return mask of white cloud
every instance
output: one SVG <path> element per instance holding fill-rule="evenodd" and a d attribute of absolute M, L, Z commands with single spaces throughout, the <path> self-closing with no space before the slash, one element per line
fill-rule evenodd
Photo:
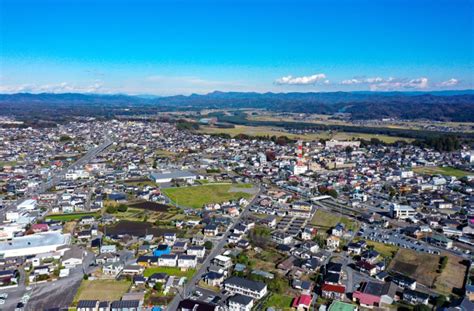
<path fill-rule="evenodd" d="M 444 87 L 449 87 L 454 86 L 458 84 L 459 84 L 459 80 L 454 78 L 451 78 L 451 79 L 444 81 L 440 83 L 439 82 L 439 86 Z"/>
<path fill-rule="evenodd" d="M 55 84 L 45 84 L 41 85 L 35 84 L 9 85 L 0 85 L 0 93 L 20 93 L 24 92 L 31 93 L 94 93 L 102 91 L 103 84 L 99 81 L 97 81 L 92 84 L 88 85 L 81 85 L 83 86 L 67 83 L 69 82 L 63 82 Z"/>
<path fill-rule="evenodd" d="M 276 80 L 274 84 L 281 85 L 311 85 L 319 83 L 323 83 L 328 84 L 329 80 L 326 79 L 326 75 L 322 73 L 318 74 L 316 74 L 309 76 L 294 77 L 290 75 L 288 76 L 282 77 Z"/>
<path fill-rule="evenodd" d="M 389 91 L 393 90 L 414 89 L 424 89 L 428 88 L 429 84 L 428 78 L 424 77 L 419 78 L 407 80 L 408 79 L 402 79 L 390 78 L 381 82 L 369 84 L 370 90 L 375 91 Z"/>

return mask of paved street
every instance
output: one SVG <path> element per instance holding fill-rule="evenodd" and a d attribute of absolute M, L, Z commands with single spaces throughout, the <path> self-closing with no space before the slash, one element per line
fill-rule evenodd
<path fill-rule="evenodd" d="M 261 191 L 261 187 L 257 193 L 254 198 L 247 206 L 233 223 L 233 225 L 229 227 L 220 240 L 215 245 L 215 242 L 211 251 L 204 261 L 199 269 L 194 275 L 185 285 L 182 291 L 174 297 L 174 299 L 167 305 L 167 310 L 176 310 L 180 301 L 185 298 L 189 297 L 196 289 L 196 285 L 202 277 L 207 271 L 213 258 L 221 253 L 223 248 L 227 243 L 227 239 L 230 234 L 235 226 L 246 216 L 250 207 L 256 202 Z"/>

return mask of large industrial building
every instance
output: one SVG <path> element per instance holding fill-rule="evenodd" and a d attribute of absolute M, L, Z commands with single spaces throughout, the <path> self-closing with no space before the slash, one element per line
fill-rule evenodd
<path fill-rule="evenodd" d="M 70 244 L 71 238 L 70 234 L 63 234 L 56 232 L 49 232 L 45 233 L 41 233 L 19 237 L 14 237 L 13 239 L 0 243 L 0 256 L 3 256 L 4 258 L 11 257 L 34 255 L 56 251 L 59 247 Z"/>

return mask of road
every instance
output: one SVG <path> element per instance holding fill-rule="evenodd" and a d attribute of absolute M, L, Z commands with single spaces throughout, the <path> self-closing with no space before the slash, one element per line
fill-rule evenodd
<path fill-rule="evenodd" d="M 183 290 L 175 296 L 171 302 L 167 305 L 167 310 L 177 310 L 178 305 L 181 300 L 190 296 L 196 289 L 196 285 L 203 276 L 207 271 L 213 258 L 220 254 L 222 250 L 227 243 L 227 239 L 231 232 L 235 227 L 248 213 L 249 208 L 258 200 L 258 196 L 262 191 L 261 186 L 259 186 L 259 190 L 253 199 L 242 212 L 234 221 L 232 225 L 228 227 L 227 231 L 224 233 L 222 238 L 215 244 L 197 272 L 194 275 L 184 286 Z"/>
<path fill-rule="evenodd" d="M 37 187 L 33 191 L 27 192 L 25 197 L 12 202 L 7 206 L 0 210 L 0 221 L 3 222 L 5 218 L 6 213 L 9 211 L 15 210 L 17 205 L 26 200 L 36 197 L 40 194 L 45 193 L 49 189 L 53 187 L 59 183 L 68 171 L 76 168 L 86 164 L 111 145 L 114 141 L 110 138 L 106 138 L 104 142 L 100 145 L 96 147 L 91 149 L 82 157 L 68 167 L 60 171 L 55 173 L 49 180 L 42 183 Z"/>

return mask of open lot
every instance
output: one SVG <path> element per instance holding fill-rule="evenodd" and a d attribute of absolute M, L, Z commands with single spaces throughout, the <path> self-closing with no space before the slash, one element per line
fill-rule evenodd
<path fill-rule="evenodd" d="M 446 267 L 438 277 L 435 282 L 436 290 L 447 295 L 453 293 L 458 294 L 460 293 L 464 283 L 464 279 L 468 268 L 467 263 L 459 257 L 452 254 L 447 253 L 443 253 L 442 256 L 448 256 L 448 262 Z"/>
<path fill-rule="evenodd" d="M 181 277 L 185 277 L 189 279 L 193 276 L 196 271 L 195 269 L 190 269 L 183 271 L 179 268 L 173 267 L 153 267 L 145 269 L 144 274 L 145 277 L 148 277 L 156 273 L 165 273 L 169 275 Z"/>
<path fill-rule="evenodd" d="M 413 278 L 417 280 L 417 282 L 429 287 L 433 285 L 439 273 L 437 272 L 439 264 L 440 256 L 436 255 L 418 252 L 406 249 L 400 249 L 389 266 L 389 270 L 403 274 Z"/>
<path fill-rule="evenodd" d="M 170 206 L 154 202 L 146 201 L 142 201 L 144 202 L 140 202 L 134 203 L 129 205 L 129 207 L 138 209 L 142 209 L 154 211 L 159 212 L 164 212 L 168 211 L 171 207 Z"/>
<path fill-rule="evenodd" d="M 235 191 L 235 188 L 239 186 L 232 184 L 209 184 L 196 186 L 169 188 L 162 189 L 162 192 L 176 204 L 180 206 L 184 206 L 194 208 L 202 208 L 204 205 L 212 203 L 220 203 L 231 200 L 236 200 L 242 198 L 249 199 L 252 195 L 247 191 Z M 244 189 L 248 190 L 247 186 L 242 186 Z"/>
<path fill-rule="evenodd" d="M 371 246 L 379 253 L 384 257 L 386 258 L 388 257 L 392 257 L 397 253 L 399 249 L 397 246 L 385 244 L 384 243 L 367 240 L 366 241 L 367 245 Z"/>
<path fill-rule="evenodd" d="M 346 229 L 355 231 L 359 227 L 358 222 L 345 216 L 340 215 L 336 213 L 332 213 L 321 209 L 318 209 L 312 218 L 311 223 L 317 227 L 327 230 L 333 227 L 338 223 L 342 223 L 346 225 Z"/>
<path fill-rule="evenodd" d="M 343 140 L 362 139 L 369 140 L 373 138 L 376 138 L 387 143 L 392 143 L 399 140 L 407 141 L 411 141 L 413 140 L 401 137 L 375 134 L 356 133 L 348 132 L 323 131 L 307 134 L 294 134 L 286 132 L 284 128 L 279 127 L 255 126 L 235 125 L 235 128 L 222 128 L 206 126 L 201 127 L 199 132 L 207 134 L 218 134 L 222 133 L 232 135 L 230 136 L 235 136 L 239 134 L 243 134 L 253 136 L 286 136 L 292 139 L 300 139 L 308 141 L 312 141 L 322 139 L 330 139 Z"/>
<path fill-rule="evenodd" d="M 265 303 L 264 305 L 264 309 L 271 307 L 275 308 L 274 309 L 287 311 L 288 310 L 294 310 L 291 306 L 294 297 L 273 293 L 271 295 Z"/>
<path fill-rule="evenodd" d="M 123 294 L 127 292 L 130 286 L 131 285 L 129 281 L 118 281 L 114 279 L 112 280 L 83 280 L 78 290 L 74 299 L 74 303 L 80 300 L 95 300 L 108 301 L 119 300 Z"/>
<path fill-rule="evenodd" d="M 429 166 L 425 166 L 423 167 L 417 167 L 413 168 L 413 171 L 420 174 L 435 175 L 440 175 L 453 176 L 459 178 L 461 178 L 470 175 L 474 175 L 474 173 L 457 169 L 452 167 L 446 167 L 432 166 L 434 167 Z"/>

